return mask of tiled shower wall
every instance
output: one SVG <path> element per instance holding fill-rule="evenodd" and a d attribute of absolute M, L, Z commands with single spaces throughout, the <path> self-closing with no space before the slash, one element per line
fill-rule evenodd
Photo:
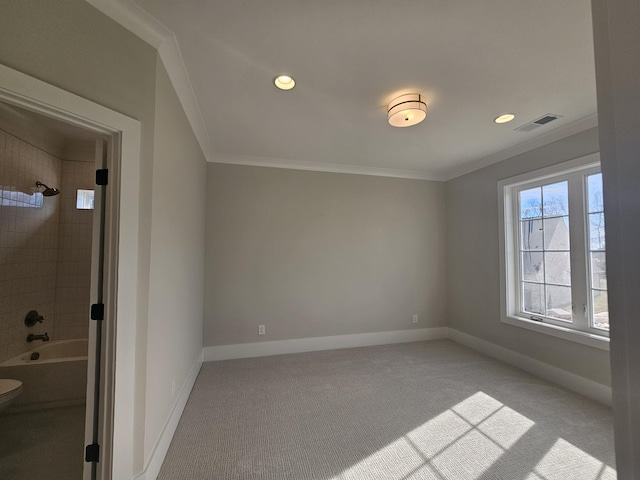
<path fill-rule="evenodd" d="M 44 197 L 39 193 L 34 193 L 36 180 L 55 187 L 60 183 L 62 163 L 59 159 L 7 133 L 0 131 L 0 188 L 2 192 L 2 204 L 0 208 L 0 361 L 30 349 L 25 337 L 30 333 L 53 333 L 59 225 L 59 197 Z M 32 328 L 24 326 L 24 317 L 29 310 L 36 310 L 45 317 L 45 322 Z"/>
<path fill-rule="evenodd" d="M 81 216 L 69 210 L 75 207 L 75 183 L 86 185 L 86 180 L 79 177 L 87 171 L 90 185 L 93 165 L 76 162 L 65 162 L 0 129 L 0 362 L 35 347 L 25 341 L 29 333 L 39 334 L 47 332 L 51 339 L 76 338 L 86 337 L 89 297 L 91 234 L 92 211 L 85 211 Z M 44 197 L 36 191 L 35 184 L 38 180 L 50 186 L 60 188 L 63 193 L 54 197 Z M 24 317 L 29 310 L 37 310 L 46 320 L 30 329 L 24 325 Z M 84 322 L 80 321 L 80 311 L 84 312 Z M 70 179 L 62 178 L 68 170 Z M 84 260 L 86 265 L 79 266 Z"/>
<path fill-rule="evenodd" d="M 61 199 L 59 241 L 55 303 L 55 330 L 56 339 L 86 338 L 88 334 L 88 319 L 90 292 L 93 210 L 80 210 L 76 208 L 76 190 L 80 188 L 90 190 L 94 188 L 93 183 L 95 171 L 94 163 L 68 161 L 62 161 Z"/>

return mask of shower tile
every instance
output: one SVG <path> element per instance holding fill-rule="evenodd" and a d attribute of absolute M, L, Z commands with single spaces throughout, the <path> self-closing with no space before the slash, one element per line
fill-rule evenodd
<path fill-rule="evenodd" d="M 9 328 L 10 324 L 9 319 L 10 317 L 5 313 L 0 313 L 0 332 L 3 332 Z M 6 348 L 6 347 L 7 346 L 3 347 Z"/>
<path fill-rule="evenodd" d="M 93 163 L 63 161 L 5 132 L 0 130 L 0 194 L 5 205 L 0 207 L 0 323 L 0 361 L 30 348 L 25 339 L 28 332 L 22 323 L 25 313 L 34 308 L 46 317 L 46 329 L 57 338 L 77 338 L 86 334 L 88 327 L 87 313 L 89 297 L 92 225 L 92 210 L 79 211 L 74 207 L 77 188 L 93 189 Z M 36 180 L 59 187 L 63 193 L 55 197 L 45 197 L 34 193 Z"/>
<path fill-rule="evenodd" d="M 52 313 L 55 296 L 55 267 L 58 253 L 49 247 L 57 244 L 58 229 L 54 227 L 57 223 L 59 216 L 56 199 L 44 203 L 42 195 L 34 195 L 35 181 L 39 180 L 52 185 L 58 185 L 62 161 L 5 132 L 0 130 L 0 195 L 6 205 L 0 208 L 0 299 L 1 328 L 4 333 L 0 337 L 0 361 L 29 349 L 33 346 L 25 341 L 29 332 L 23 323 L 24 316 L 29 310 L 50 304 Z M 53 265 L 53 270 L 48 274 L 49 284 L 42 283 L 41 278 L 47 278 L 46 265 Z M 43 160 L 47 158 L 48 168 L 44 168 Z"/>
<path fill-rule="evenodd" d="M 56 338 L 81 338 L 88 334 L 88 315 L 91 256 L 90 257 L 93 214 L 91 210 L 76 210 L 76 192 L 77 188 L 93 189 L 94 164 L 88 163 L 63 161 L 62 166 L 62 177 L 60 201 L 60 223 L 59 232 L 60 246 L 58 253 L 56 287 Z"/>
<path fill-rule="evenodd" d="M 65 339 L 88 338 L 88 321 L 85 321 L 85 325 L 81 325 L 61 326 L 57 328 L 56 334 L 58 339 Z"/>

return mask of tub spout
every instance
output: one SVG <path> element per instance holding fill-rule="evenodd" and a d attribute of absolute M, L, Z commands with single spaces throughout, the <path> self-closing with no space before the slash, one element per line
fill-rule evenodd
<path fill-rule="evenodd" d="M 29 334 L 27 337 L 27 342 L 31 343 L 32 342 L 36 340 L 41 340 L 44 342 L 49 341 L 50 339 L 47 332 L 46 331 L 43 335 L 39 335 Z"/>

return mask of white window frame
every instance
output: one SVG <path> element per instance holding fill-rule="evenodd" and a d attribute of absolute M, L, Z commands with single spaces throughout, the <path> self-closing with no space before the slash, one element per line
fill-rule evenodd
<path fill-rule="evenodd" d="M 528 188 L 563 180 L 555 177 L 562 176 L 571 177 L 575 181 L 594 173 L 600 172 L 600 163 L 599 152 L 506 179 L 498 181 L 499 217 L 499 229 L 501 312 L 501 321 L 507 324 L 550 335 L 609 351 L 609 341 L 608 332 L 593 328 L 589 325 L 588 316 L 579 311 L 581 307 L 574 310 L 574 323 L 569 323 L 542 316 L 527 314 L 519 311 L 520 299 L 519 222 L 517 193 L 524 185 Z M 570 232 L 584 232 L 580 235 L 571 235 L 572 282 L 572 292 L 579 288 L 584 298 L 573 299 L 575 305 L 587 304 L 591 309 L 591 300 L 588 276 L 591 272 L 587 261 L 588 243 L 588 235 L 584 207 L 586 203 L 584 198 L 571 198 L 572 194 L 570 189 L 569 205 L 583 205 L 570 213 Z M 535 316 L 543 321 L 530 319 Z M 581 189 L 586 195 L 586 186 Z M 574 256 L 578 256 L 578 260 L 574 261 Z"/>

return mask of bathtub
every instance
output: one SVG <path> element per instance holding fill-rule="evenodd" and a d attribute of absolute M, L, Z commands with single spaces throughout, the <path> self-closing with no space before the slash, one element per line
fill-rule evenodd
<path fill-rule="evenodd" d="M 88 343 L 86 339 L 77 339 L 46 342 L 38 345 L 31 350 L 0 363 L 0 378 L 10 378 L 22 381 L 23 385 L 23 393 L 2 413 L 6 414 L 13 412 L 84 404 L 86 396 L 87 368 L 87 355 Z M 34 353 L 38 353 L 40 357 L 36 360 L 30 359 Z"/>

